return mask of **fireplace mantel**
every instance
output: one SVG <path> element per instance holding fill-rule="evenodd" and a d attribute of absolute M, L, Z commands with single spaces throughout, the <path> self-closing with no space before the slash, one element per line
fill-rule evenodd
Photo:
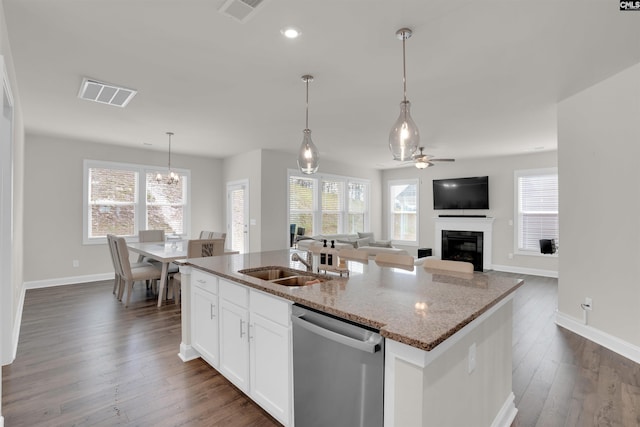
<path fill-rule="evenodd" d="M 434 256 L 438 257 L 442 257 L 442 230 L 470 231 L 483 232 L 483 270 L 492 270 L 492 231 L 495 218 L 491 217 L 482 218 L 474 217 L 436 217 L 435 222 L 434 251 Z"/>

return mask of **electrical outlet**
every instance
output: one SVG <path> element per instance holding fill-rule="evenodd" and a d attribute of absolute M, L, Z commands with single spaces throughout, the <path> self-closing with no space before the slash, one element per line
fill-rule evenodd
<path fill-rule="evenodd" d="M 474 343 L 469 347 L 468 356 L 468 373 L 470 374 L 475 370 L 476 364 L 476 343 Z"/>
<path fill-rule="evenodd" d="M 513 253 L 509 253 L 508 256 L 509 259 L 513 259 Z"/>
<path fill-rule="evenodd" d="M 591 311 L 593 308 L 593 303 L 592 298 L 588 297 L 585 298 L 584 308 L 587 310 Z"/>
<path fill-rule="evenodd" d="M 72 263 L 73 267 L 75 268 L 79 267 L 79 260 L 73 260 Z"/>

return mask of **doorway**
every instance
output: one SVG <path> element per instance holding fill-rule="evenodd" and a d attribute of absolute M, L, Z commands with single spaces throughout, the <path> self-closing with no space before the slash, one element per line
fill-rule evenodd
<path fill-rule="evenodd" d="M 249 229 L 248 225 L 249 211 L 249 185 L 248 180 L 241 180 L 227 183 L 227 245 L 229 250 L 237 251 L 241 253 L 245 253 L 249 251 Z"/>

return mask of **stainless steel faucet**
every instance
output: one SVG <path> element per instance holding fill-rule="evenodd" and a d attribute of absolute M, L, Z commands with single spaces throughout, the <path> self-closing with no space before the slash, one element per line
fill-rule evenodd
<path fill-rule="evenodd" d="M 307 250 L 306 255 L 306 260 L 300 257 L 300 255 L 298 252 L 294 252 L 291 257 L 291 260 L 300 262 L 306 266 L 306 270 L 309 272 L 313 272 L 312 259 L 312 252 Z"/>

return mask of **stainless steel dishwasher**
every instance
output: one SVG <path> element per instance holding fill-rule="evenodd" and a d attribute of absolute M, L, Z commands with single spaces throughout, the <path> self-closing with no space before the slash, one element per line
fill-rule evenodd
<path fill-rule="evenodd" d="M 384 352 L 384 337 L 365 327 L 294 304 L 292 312 L 293 333 L 294 401 L 294 418 L 296 427 L 349 427 L 364 426 L 368 427 L 383 426 Z"/>

